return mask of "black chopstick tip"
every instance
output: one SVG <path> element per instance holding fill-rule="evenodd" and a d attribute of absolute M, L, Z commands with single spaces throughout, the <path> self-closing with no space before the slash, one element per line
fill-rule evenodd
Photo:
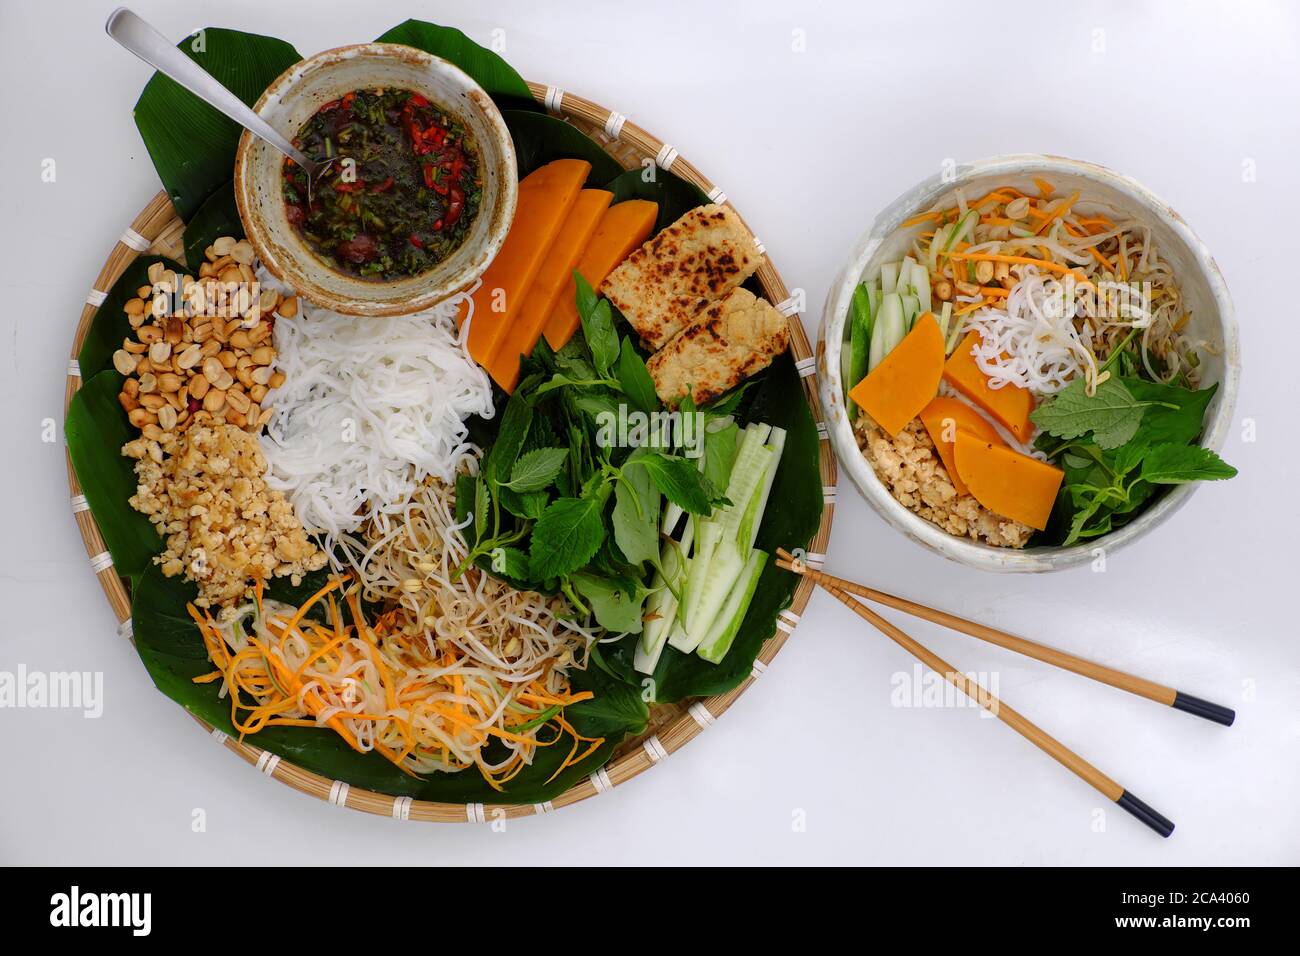
<path fill-rule="evenodd" d="M 1176 695 L 1172 706 L 1177 709 L 1226 726 L 1232 726 L 1235 720 L 1235 711 L 1230 709 L 1176 690 Z"/>
<path fill-rule="evenodd" d="M 1128 791 L 1124 789 L 1116 803 L 1160 835 L 1165 838 L 1169 837 L 1175 829 L 1174 823 Z"/>

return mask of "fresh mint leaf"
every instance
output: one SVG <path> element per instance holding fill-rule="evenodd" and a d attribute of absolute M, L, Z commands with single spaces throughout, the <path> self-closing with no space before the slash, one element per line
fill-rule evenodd
<path fill-rule="evenodd" d="M 626 633 L 639 634 L 642 629 L 642 608 L 646 592 L 636 581 L 629 578 L 600 576 L 589 572 L 581 571 L 572 575 L 571 580 L 574 587 L 589 603 L 598 624 L 613 634 Z"/>
<path fill-rule="evenodd" d="M 1045 431 L 1064 439 L 1077 438 L 1091 432 L 1097 444 L 1104 449 L 1116 448 L 1133 438 L 1141 422 L 1144 405 L 1136 400 L 1125 385 L 1115 378 L 1103 382 L 1092 397 L 1087 395 L 1083 378 L 1076 378 L 1052 399 L 1036 408 L 1030 418 Z"/>
<path fill-rule="evenodd" d="M 645 362 L 633 346 L 629 337 L 622 337 L 615 373 L 624 394 L 635 407 L 648 414 L 657 410 L 659 404 L 654 382 L 649 373 Z"/>
<path fill-rule="evenodd" d="M 505 486 L 519 493 L 540 491 L 550 485 L 563 467 L 568 455 L 568 450 L 564 448 L 543 448 L 528 452 L 518 458 L 513 467 L 510 480 Z"/>
<path fill-rule="evenodd" d="M 560 498 L 550 503 L 532 530 L 530 545 L 530 569 L 533 579 L 544 581 L 568 575 L 585 565 L 598 550 L 605 534 L 602 512 L 609 495 L 609 487 L 607 483 L 602 490 L 582 498 Z"/>
<path fill-rule="evenodd" d="M 1237 470 L 1226 463 L 1212 450 L 1198 446 L 1188 445 L 1164 444 L 1151 448 L 1142 459 L 1141 480 L 1156 484 L 1178 484 L 1199 480 L 1220 480 L 1232 478 L 1237 474 Z"/>
<path fill-rule="evenodd" d="M 612 515 L 612 525 L 615 542 L 625 558 L 634 565 L 641 565 L 646 561 L 657 562 L 659 544 L 658 527 L 662 496 L 644 465 L 645 451 L 637 448 L 621 467 L 622 477 L 615 485 L 615 503 Z"/>
<path fill-rule="evenodd" d="M 690 513 L 705 516 L 711 515 L 713 504 L 720 504 L 724 501 L 711 483 L 699 470 L 695 461 L 684 458 L 653 453 L 647 455 L 641 460 L 655 484 L 668 500 Z"/>

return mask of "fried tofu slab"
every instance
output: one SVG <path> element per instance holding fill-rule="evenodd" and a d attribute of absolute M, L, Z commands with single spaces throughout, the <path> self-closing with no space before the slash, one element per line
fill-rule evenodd
<path fill-rule="evenodd" d="M 673 405 L 689 392 L 697 405 L 713 400 L 769 365 L 774 357 L 784 352 L 789 344 L 789 330 L 786 317 L 765 300 L 757 298 L 745 288 L 735 288 L 722 299 L 706 306 L 659 351 L 648 360 L 647 366 L 659 397 L 666 405 Z"/>
<path fill-rule="evenodd" d="M 599 290 L 627 318 L 649 350 L 659 350 L 688 325 L 702 308 L 723 298 L 757 270 L 761 260 L 753 238 L 733 209 L 710 203 L 691 210 L 640 247 L 606 277 Z"/>

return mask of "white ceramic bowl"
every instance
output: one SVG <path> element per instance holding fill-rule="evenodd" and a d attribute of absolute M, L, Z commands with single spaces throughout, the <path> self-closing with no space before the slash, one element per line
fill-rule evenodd
<path fill-rule="evenodd" d="M 468 235 L 458 249 L 438 266 L 420 275 L 389 281 L 367 280 L 338 271 L 308 249 L 288 221 L 281 190 L 283 156 L 272 147 L 246 131 L 241 138 L 235 164 L 235 196 L 246 234 L 270 272 L 312 301 L 344 314 L 376 316 L 400 315 L 426 309 L 476 281 L 499 251 L 514 216 L 517 196 L 517 171 L 513 142 L 502 117 L 489 95 L 458 67 L 423 51 L 402 45 L 370 43 L 328 50 L 295 64 L 272 83 L 255 106 L 255 111 L 290 140 L 321 106 L 354 90 L 380 87 L 414 90 L 453 115 L 472 133 L 480 149 L 484 182 L 481 206 Z"/>
<path fill-rule="evenodd" d="M 841 465 L 871 506 L 891 525 L 911 539 L 947 557 L 974 568 L 1008 572 L 1036 572 L 1058 570 L 1091 560 L 1095 548 L 1103 546 L 1110 552 L 1142 536 L 1169 518 L 1192 495 L 1198 483 L 1176 486 L 1133 521 L 1108 535 L 1069 547 L 999 548 L 950 535 L 902 506 L 888 491 L 858 448 L 846 413 L 841 358 L 852 291 L 858 282 L 885 262 L 902 258 L 913 236 L 926 226 L 903 229 L 901 224 L 962 187 L 967 196 L 976 197 L 1000 185 L 1010 185 L 1034 194 L 1033 177 L 1048 179 L 1059 193 L 1083 192 L 1078 206 L 1088 209 L 1111 207 L 1149 225 L 1162 257 L 1172 263 L 1192 315 L 1187 334 L 1219 345 L 1219 355 L 1201 351 L 1201 386 L 1220 385 L 1206 415 L 1201 444 L 1218 452 L 1231 426 L 1239 376 L 1239 345 L 1233 308 L 1224 279 L 1207 249 L 1178 214 L 1134 180 L 1093 164 L 1044 155 L 1018 154 L 991 158 L 959 167 L 953 177 L 933 177 L 913 187 L 880 213 L 858 244 L 830 290 L 824 310 L 817 353 L 821 399 L 827 416 L 829 435 Z"/>

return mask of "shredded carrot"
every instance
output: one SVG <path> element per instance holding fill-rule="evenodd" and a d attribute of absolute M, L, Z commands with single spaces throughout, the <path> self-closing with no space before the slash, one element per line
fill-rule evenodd
<path fill-rule="evenodd" d="M 1049 198 L 1054 191 L 1054 186 L 1049 182 L 1041 178 L 1035 177 L 1033 180 L 1035 186 L 1039 189 L 1041 198 Z"/>
<path fill-rule="evenodd" d="M 1035 265 L 1046 270 L 1060 274 L 1074 274 L 1074 269 L 1052 262 L 1030 257 L 994 254 L 990 253 L 951 253 L 951 258 L 973 261 L 988 261 L 1015 264 Z M 1081 278 L 1076 273 L 1076 278 Z"/>
<path fill-rule="evenodd" d="M 1075 191 L 1070 197 L 1057 205 L 1038 228 L 1037 234 L 1042 236 L 1053 221 L 1064 216 L 1078 199 L 1080 195 L 1080 191 Z"/>
<path fill-rule="evenodd" d="M 919 214 L 910 218 L 902 223 L 903 228 L 914 226 L 922 222 L 937 220 L 943 218 L 943 212 L 933 211 Z"/>

